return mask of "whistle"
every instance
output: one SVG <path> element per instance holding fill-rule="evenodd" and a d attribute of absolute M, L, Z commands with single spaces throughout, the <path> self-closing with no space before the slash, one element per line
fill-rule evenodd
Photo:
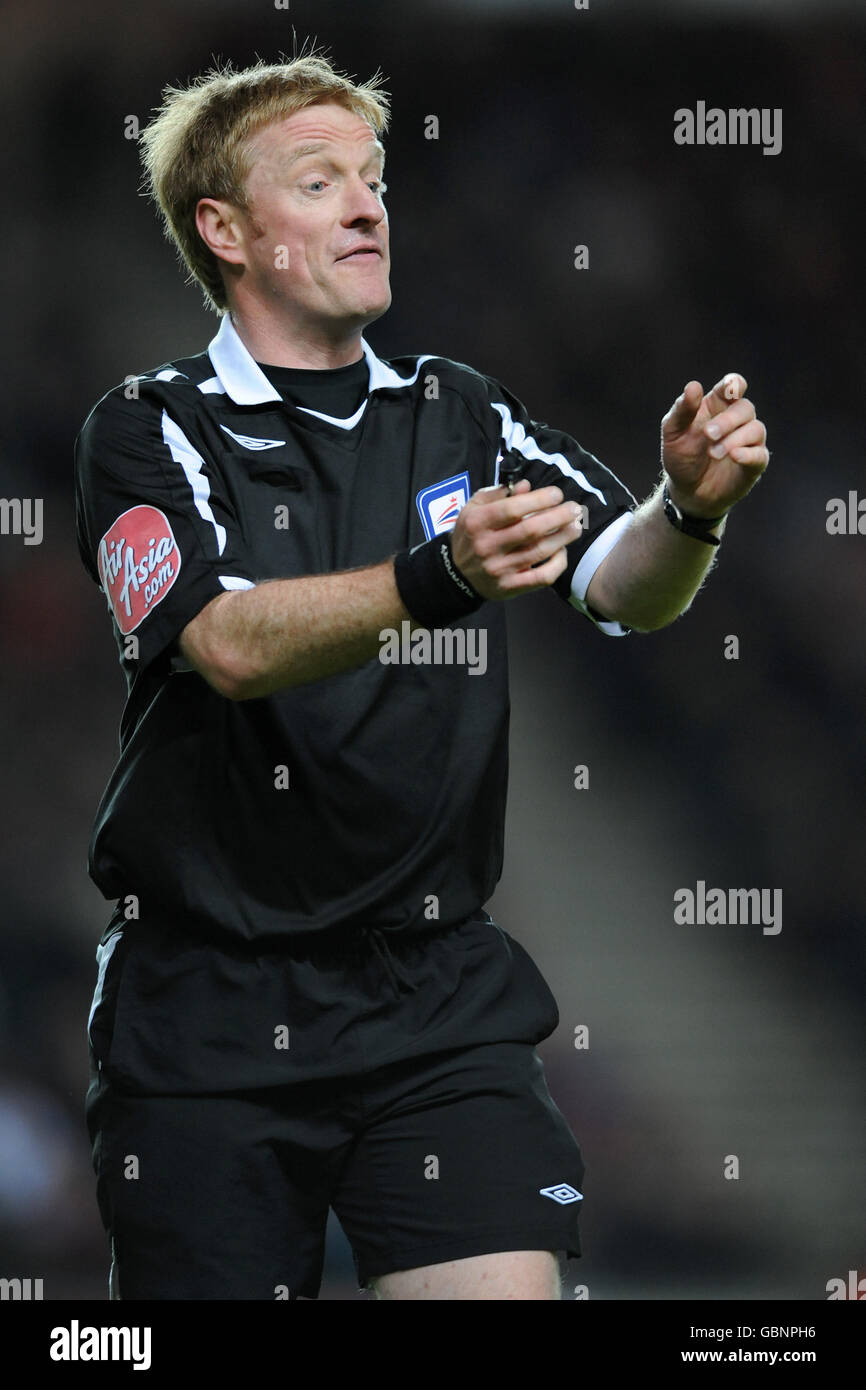
<path fill-rule="evenodd" d="M 522 456 L 513 451 L 509 451 L 503 458 L 500 464 L 499 475 L 500 484 L 506 486 L 509 496 L 513 495 L 514 488 L 523 474 L 524 460 Z"/>

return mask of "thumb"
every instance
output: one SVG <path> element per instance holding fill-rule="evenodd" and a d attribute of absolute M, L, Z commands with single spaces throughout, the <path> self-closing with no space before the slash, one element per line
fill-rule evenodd
<path fill-rule="evenodd" d="M 684 388 L 683 392 L 674 403 L 662 421 L 663 433 L 668 436 L 687 430 L 692 423 L 703 401 L 703 389 L 701 383 L 697 381 L 690 381 Z"/>

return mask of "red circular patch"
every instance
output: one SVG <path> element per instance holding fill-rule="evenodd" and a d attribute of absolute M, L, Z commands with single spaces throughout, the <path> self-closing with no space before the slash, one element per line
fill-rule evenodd
<path fill-rule="evenodd" d="M 180 573 L 181 557 L 169 520 L 160 509 L 146 505 L 138 505 L 121 514 L 99 542 L 98 568 L 102 586 L 121 633 L 126 635 L 134 631 L 167 594 Z"/>

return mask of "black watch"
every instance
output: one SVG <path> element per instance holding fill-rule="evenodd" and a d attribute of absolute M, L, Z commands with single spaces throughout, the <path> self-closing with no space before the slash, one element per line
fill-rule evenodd
<path fill-rule="evenodd" d="M 669 493 L 667 483 L 664 483 L 662 502 L 664 514 L 675 528 L 692 538 L 704 541 L 714 546 L 719 545 L 721 538 L 711 534 L 712 528 L 720 523 L 725 515 L 714 518 L 700 517 L 684 513 L 673 501 Z"/>

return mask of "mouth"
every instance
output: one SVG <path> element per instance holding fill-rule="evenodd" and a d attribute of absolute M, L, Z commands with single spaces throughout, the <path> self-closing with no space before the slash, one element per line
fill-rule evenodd
<path fill-rule="evenodd" d="M 381 251 L 376 247 L 360 247 L 336 259 L 339 261 L 369 261 L 375 259 L 381 259 Z"/>

